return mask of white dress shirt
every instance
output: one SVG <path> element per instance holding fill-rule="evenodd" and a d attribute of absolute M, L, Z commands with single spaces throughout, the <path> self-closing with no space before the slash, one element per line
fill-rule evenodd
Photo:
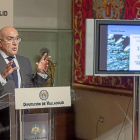
<path fill-rule="evenodd" d="M 19 70 L 20 68 L 18 62 L 16 58 L 16 56 L 15 54 L 13 59 L 15 64 L 18 68 L 17 70 L 18 80 L 18 88 L 20 88 L 21 82 L 21 78 Z M 7 65 L 9 62 L 10 61 L 6 58 L 10 56 L 8 56 L 1 50 L 0 49 L 0 53 L 4 59 Z M 4 80 L 1 75 L 0 73 L 0 83 L 1 81 L 2 85 L 5 85 L 7 83 L 5 78 Z"/>

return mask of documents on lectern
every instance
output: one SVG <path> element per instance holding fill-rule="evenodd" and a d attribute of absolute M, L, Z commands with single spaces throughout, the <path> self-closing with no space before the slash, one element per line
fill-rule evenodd
<path fill-rule="evenodd" d="M 71 106 L 71 93 L 69 85 L 68 87 L 47 87 L 31 88 L 27 88 L 15 89 L 15 109 L 24 109 L 41 108 L 47 108 L 58 107 L 62 107 Z"/>

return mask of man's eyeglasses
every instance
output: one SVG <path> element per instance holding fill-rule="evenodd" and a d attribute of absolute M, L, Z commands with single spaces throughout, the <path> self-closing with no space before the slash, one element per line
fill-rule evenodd
<path fill-rule="evenodd" d="M 8 43 L 13 43 L 13 41 L 16 41 L 17 43 L 21 42 L 21 38 L 19 37 L 14 38 L 12 37 L 7 37 L 6 40 L 3 41 L 6 41 Z M 2 40 L 2 39 L 1 38 L 1 40 Z"/>

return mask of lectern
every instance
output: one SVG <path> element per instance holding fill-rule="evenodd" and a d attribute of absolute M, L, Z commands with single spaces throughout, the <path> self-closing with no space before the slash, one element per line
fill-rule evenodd
<path fill-rule="evenodd" d="M 7 140 L 28 140 L 32 139 L 38 140 L 36 139 L 49 140 L 55 140 L 54 119 L 54 108 L 58 107 L 62 107 L 71 106 L 71 92 L 70 87 L 44 87 L 42 88 L 29 88 L 17 89 L 15 90 L 15 94 L 8 93 L 3 96 L 0 97 L 0 139 Z M 48 108 L 48 112 L 47 113 L 41 112 L 43 113 L 38 113 L 30 114 L 29 110 L 33 109 L 37 109 L 38 108 Z"/>

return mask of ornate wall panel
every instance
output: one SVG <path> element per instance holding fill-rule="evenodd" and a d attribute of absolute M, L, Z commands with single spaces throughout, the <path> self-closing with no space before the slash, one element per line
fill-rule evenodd
<path fill-rule="evenodd" d="M 133 87 L 133 77 L 105 77 L 89 76 L 85 76 L 85 19 L 88 18 L 93 18 L 98 19 L 96 18 L 111 19 L 128 19 L 132 20 L 136 19 L 140 17 L 140 0 L 75 0 L 73 1 L 74 7 L 74 20 L 73 18 L 74 25 L 74 85 L 81 84 L 85 86 L 86 85 L 90 86 L 106 88 L 110 88 L 114 89 L 132 91 Z"/>

